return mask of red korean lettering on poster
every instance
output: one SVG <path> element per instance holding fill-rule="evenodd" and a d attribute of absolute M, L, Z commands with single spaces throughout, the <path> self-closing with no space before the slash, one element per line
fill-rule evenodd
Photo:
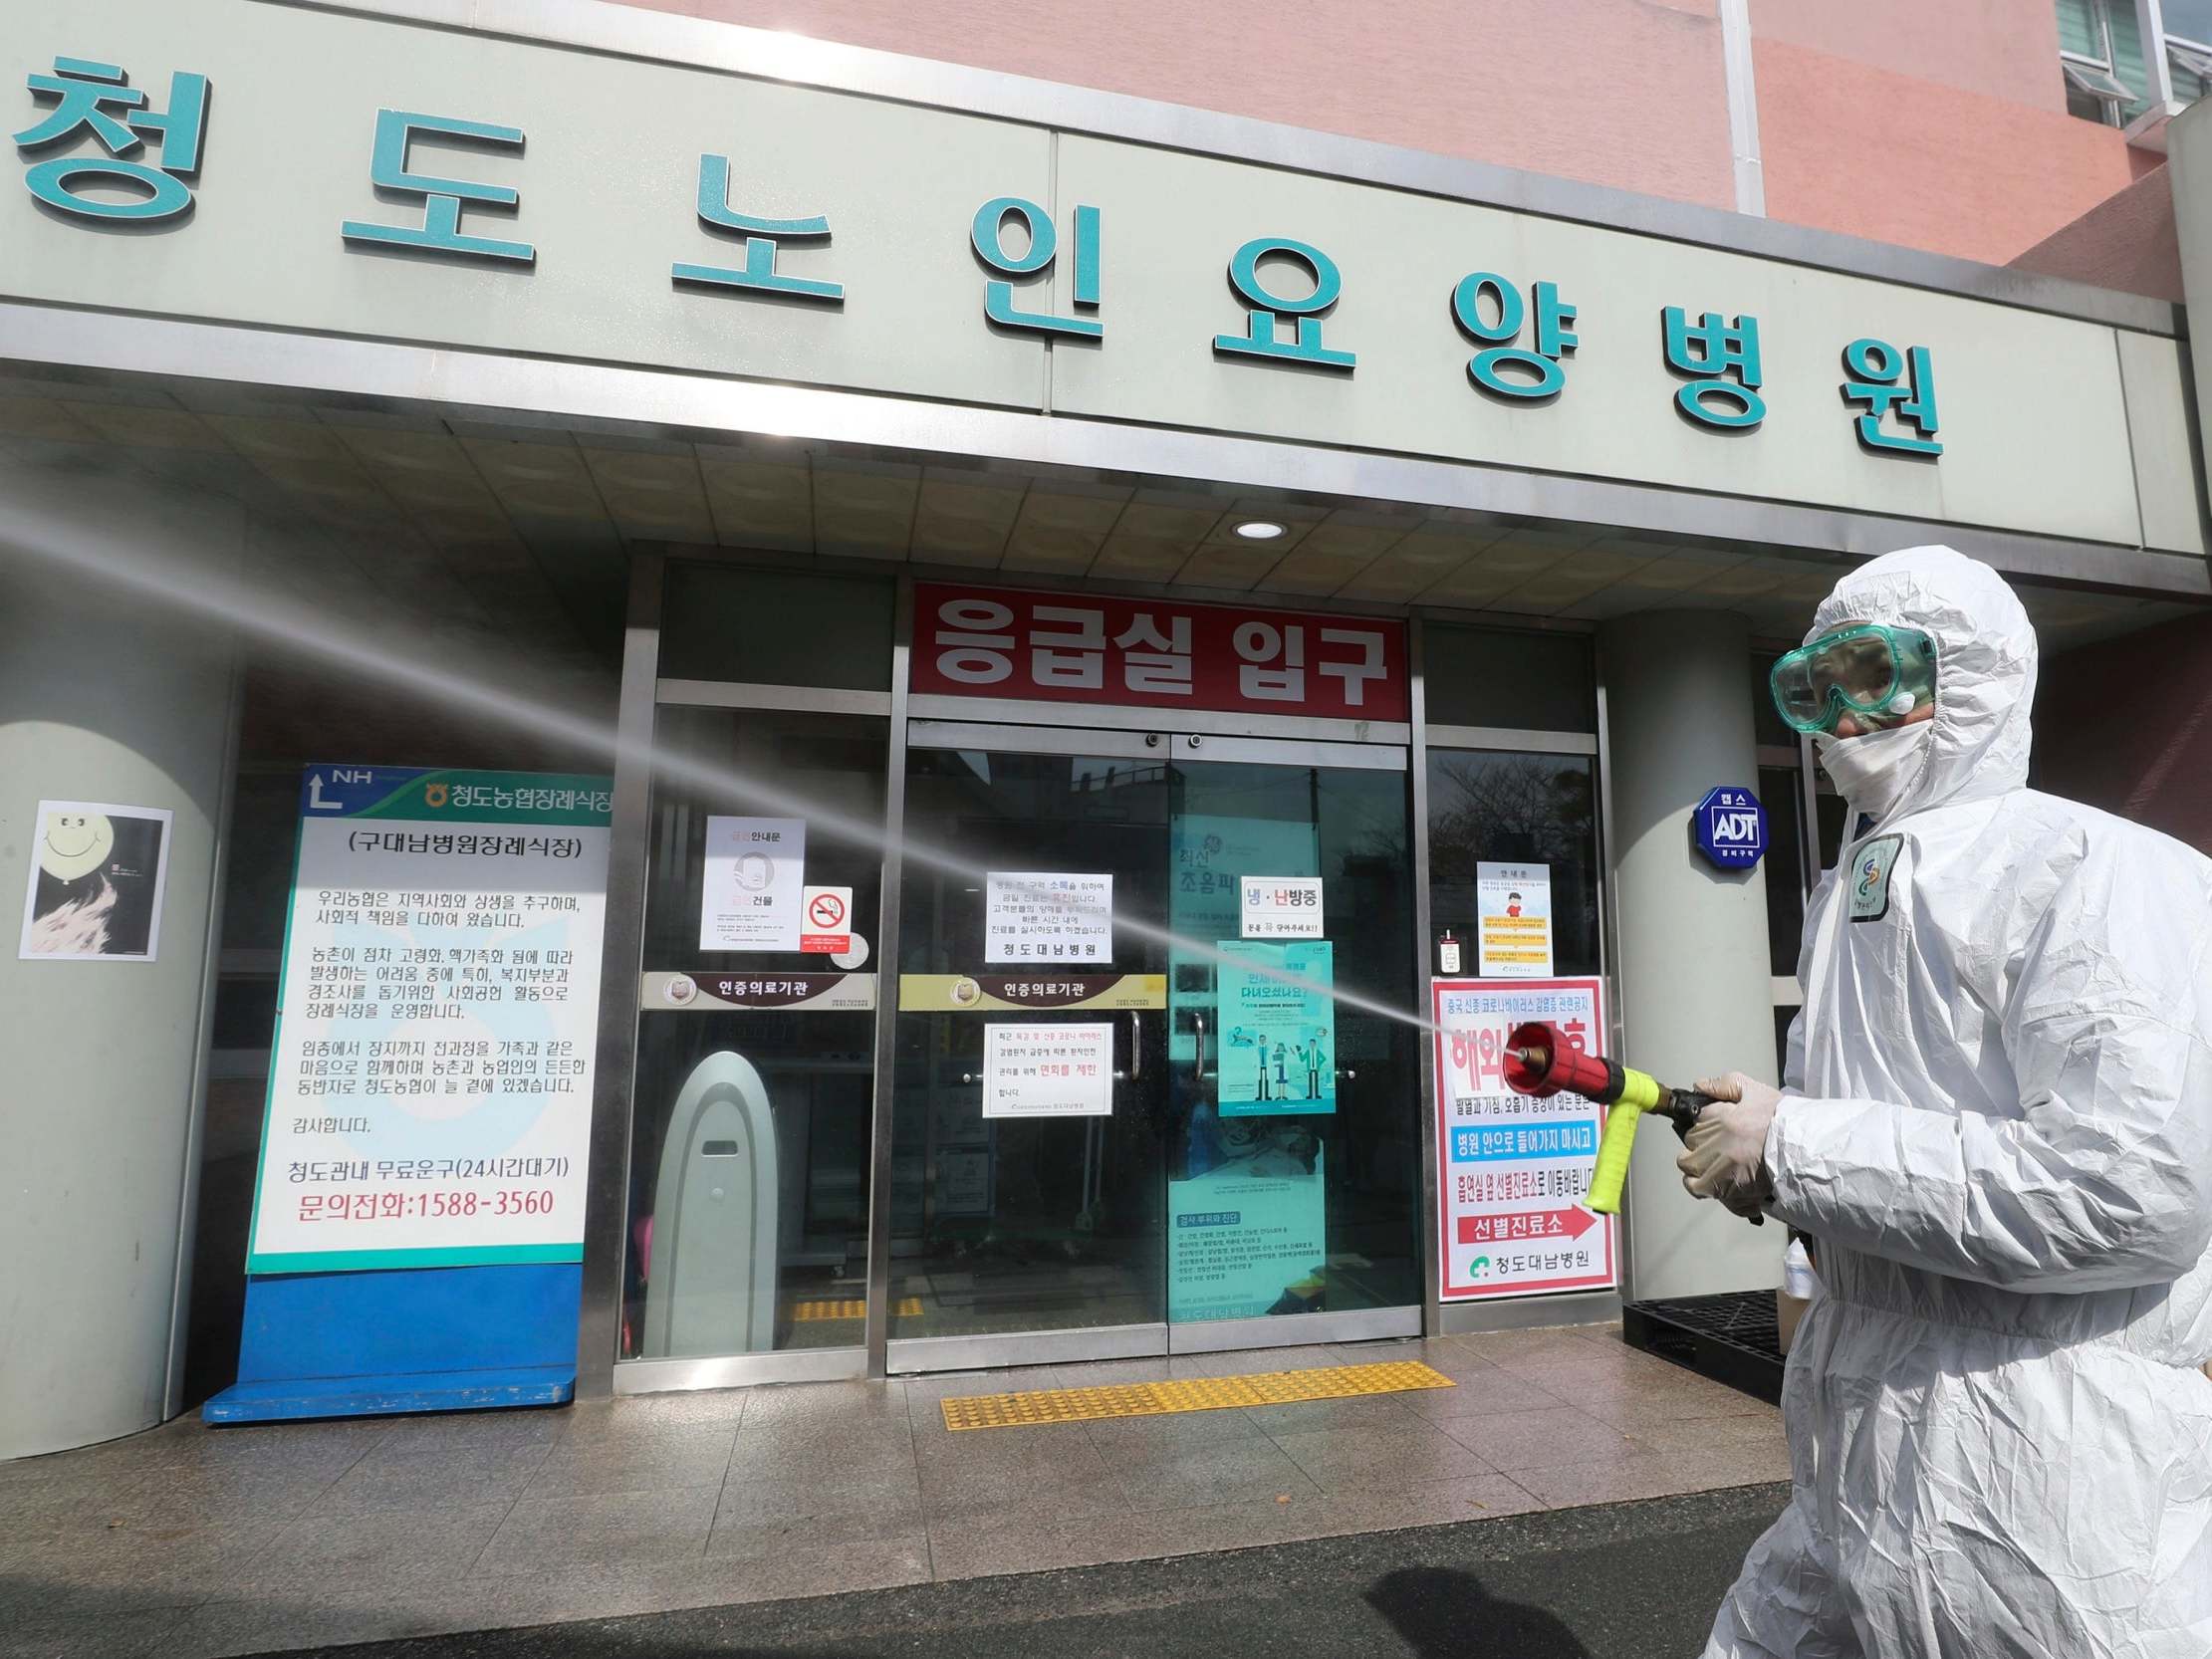
<path fill-rule="evenodd" d="M 1396 620 L 1096 594 L 1062 594 L 917 583 L 912 691 L 922 693 L 1394 721 L 1409 718 L 1404 627 Z"/>

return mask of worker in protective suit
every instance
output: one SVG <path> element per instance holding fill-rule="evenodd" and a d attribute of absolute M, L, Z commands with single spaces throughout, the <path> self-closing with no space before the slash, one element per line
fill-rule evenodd
<path fill-rule="evenodd" d="M 1918 1659 L 1923 1656 L 2202 1659 L 2212 1654 L 2212 1382 L 2202 1370 L 2212 1338 L 2212 863 L 2167 836 L 2026 787 L 2038 647 L 2021 603 L 1992 572 L 1945 548 L 1915 548 L 1878 559 L 1845 577 L 1820 608 L 1806 646 L 1776 665 L 1777 706 L 1816 742 L 1849 809 L 1843 853 L 1811 899 L 1800 971 L 1807 1001 L 1791 1033 L 1782 1092 L 1738 1072 L 1703 1087 L 1717 1094 L 1678 1161 L 1691 1192 L 1766 1211 L 1813 1235 L 1821 1285 L 1790 1353 L 1783 1401 L 1795 1482 L 1790 1509 L 1754 1546 L 1712 1629 L 1707 1659 Z"/>

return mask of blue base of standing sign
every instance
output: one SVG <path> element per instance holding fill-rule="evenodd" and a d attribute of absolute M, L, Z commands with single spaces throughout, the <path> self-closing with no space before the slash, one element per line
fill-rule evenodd
<path fill-rule="evenodd" d="M 400 1378 L 327 1378 L 235 1385 L 210 1400 L 203 1409 L 204 1421 L 215 1425 L 566 1404 L 574 1397 L 574 1363 L 570 1366 L 428 1373 Z"/>
<path fill-rule="evenodd" d="M 238 1382 L 205 1404 L 203 1418 L 215 1424 L 567 1403 L 573 1397 L 582 1266 L 568 1263 L 249 1277 Z"/>

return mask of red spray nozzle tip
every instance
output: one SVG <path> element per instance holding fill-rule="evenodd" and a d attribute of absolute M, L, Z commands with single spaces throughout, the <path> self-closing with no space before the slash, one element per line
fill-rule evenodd
<path fill-rule="evenodd" d="M 1502 1068 L 1505 1082 L 1516 1091 L 1541 1098 L 1565 1091 L 1607 1104 L 1618 1097 L 1622 1083 L 1618 1070 L 1601 1058 L 1586 1054 L 1569 1042 L 1564 1033 L 1548 1022 L 1528 1022 L 1509 1032 Z"/>
<path fill-rule="evenodd" d="M 1529 1022 L 1516 1027 L 1509 1033 L 1503 1059 L 1503 1077 L 1510 1088 L 1525 1094 L 1544 1096 L 1557 1092 L 1560 1085 L 1551 1075 L 1553 1059 L 1561 1045 L 1560 1035 L 1546 1022 Z"/>

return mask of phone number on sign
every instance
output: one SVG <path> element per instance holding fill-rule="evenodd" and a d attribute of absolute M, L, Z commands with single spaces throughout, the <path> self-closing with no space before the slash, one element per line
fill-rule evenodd
<path fill-rule="evenodd" d="M 302 1196 L 296 1214 L 302 1223 L 328 1220 L 361 1222 L 384 1219 L 472 1217 L 480 1214 L 495 1217 L 551 1215 L 556 1203 L 552 1190 L 504 1189 L 496 1192 L 369 1193 Z"/>

